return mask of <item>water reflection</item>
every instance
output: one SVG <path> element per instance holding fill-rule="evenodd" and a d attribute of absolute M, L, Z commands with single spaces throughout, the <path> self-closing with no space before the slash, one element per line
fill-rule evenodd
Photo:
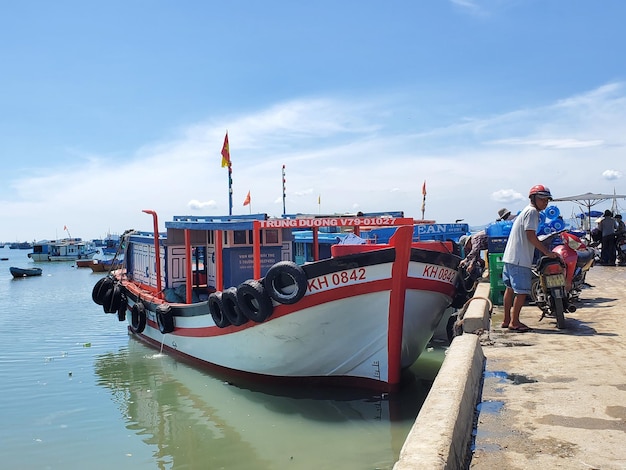
<path fill-rule="evenodd" d="M 346 391 L 317 389 L 265 389 L 261 391 L 234 386 L 146 347 L 131 338 L 126 349 L 98 356 L 96 363 L 98 385 L 108 388 L 126 423 L 126 428 L 141 436 L 145 443 L 154 447 L 154 458 L 160 468 L 184 468 L 271 469 L 288 467 L 294 469 L 322 468 L 363 469 L 372 468 L 391 469 L 399 454 L 400 449 L 431 385 L 431 379 L 421 379 L 409 374 L 407 384 L 394 396 L 364 395 Z"/>

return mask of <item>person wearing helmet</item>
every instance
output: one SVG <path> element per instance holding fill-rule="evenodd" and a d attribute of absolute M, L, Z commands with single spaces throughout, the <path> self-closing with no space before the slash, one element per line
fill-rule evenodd
<path fill-rule="evenodd" d="M 531 293 L 532 277 L 531 269 L 533 264 L 535 249 L 539 251 L 544 255 L 553 258 L 559 256 L 543 245 L 537 236 L 540 211 L 545 210 L 552 198 L 550 190 L 543 185 L 535 185 L 529 191 L 529 203 L 514 220 L 511 230 L 503 255 L 503 281 L 506 287 L 503 298 L 504 316 L 502 327 L 517 332 L 531 331 L 529 327 L 520 322 L 519 316 L 527 295 Z"/>

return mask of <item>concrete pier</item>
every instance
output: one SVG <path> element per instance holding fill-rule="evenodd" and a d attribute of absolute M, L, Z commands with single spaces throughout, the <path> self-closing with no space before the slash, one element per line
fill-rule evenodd
<path fill-rule="evenodd" d="M 592 286 L 583 290 L 577 312 L 566 314 L 567 329 L 559 330 L 552 319 L 539 320 L 541 313 L 537 307 L 530 305 L 523 308 L 520 319 L 534 330 L 526 333 L 515 333 L 501 328 L 502 307 L 494 305 L 491 317 L 491 329 L 486 331 L 464 324 L 464 335 L 454 339 L 441 370 L 393 469 L 445 469 L 468 468 L 479 470 L 544 468 L 621 470 L 626 469 L 626 282 L 626 267 L 594 266 L 589 273 L 586 281 Z M 477 401 L 479 410 L 475 441 L 472 436 L 455 434 L 454 429 L 466 429 L 466 422 L 449 426 L 450 421 L 474 419 Z M 465 458 L 460 454 L 466 441 L 472 445 Z M 485 379 L 475 385 L 477 373 Z M 429 431 L 439 437 L 426 440 Z M 484 293 L 482 283 L 477 294 Z M 448 366 L 450 360 L 458 364 Z M 452 393 L 449 386 L 457 387 Z"/>

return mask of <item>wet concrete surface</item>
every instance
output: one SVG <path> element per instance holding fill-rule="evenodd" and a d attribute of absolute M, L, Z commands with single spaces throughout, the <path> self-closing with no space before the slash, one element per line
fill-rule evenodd
<path fill-rule="evenodd" d="M 520 320 L 534 329 L 530 332 L 516 333 L 501 328 L 503 310 L 501 306 L 494 306 L 491 332 L 481 335 L 481 345 L 487 360 L 474 446 L 470 467 L 474 470 L 509 469 L 626 469 L 626 267 L 593 266 L 586 279 L 590 287 L 582 291 L 576 312 L 566 314 L 566 329 L 558 330 L 553 319 L 545 318 L 539 322 L 541 312 L 537 307 L 530 305 L 523 307 Z"/>

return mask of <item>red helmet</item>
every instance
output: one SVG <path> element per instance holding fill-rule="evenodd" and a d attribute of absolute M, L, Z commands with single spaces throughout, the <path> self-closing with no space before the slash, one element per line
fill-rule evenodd
<path fill-rule="evenodd" d="M 535 185 L 530 189 L 529 193 L 529 197 L 533 196 L 534 195 L 543 198 L 547 198 L 552 199 L 552 196 L 549 188 L 548 188 L 543 185 Z"/>

